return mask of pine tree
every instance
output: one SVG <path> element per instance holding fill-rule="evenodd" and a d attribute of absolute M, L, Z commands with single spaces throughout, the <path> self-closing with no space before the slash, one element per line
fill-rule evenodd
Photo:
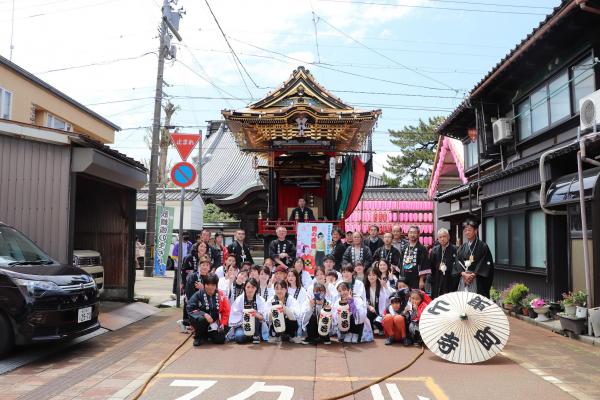
<path fill-rule="evenodd" d="M 389 130 L 390 140 L 395 146 L 399 147 L 401 154 L 397 156 L 387 156 L 387 164 L 384 168 L 386 172 L 383 176 L 384 181 L 389 185 L 393 187 L 417 187 L 426 188 L 429 182 L 438 141 L 438 136 L 435 132 L 436 128 L 442 123 L 445 117 L 441 116 L 431 117 L 427 122 L 419 119 L 419 123 L 415 126 L 406 126 L 400 130 Z"/>

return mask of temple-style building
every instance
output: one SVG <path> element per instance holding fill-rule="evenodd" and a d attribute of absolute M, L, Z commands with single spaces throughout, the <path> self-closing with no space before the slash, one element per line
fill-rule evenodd
<path fill-rule="evenodd" d="M 241 110 L 223 110 L 222 115 L 238 146 L 242 151 L 254 156 L 253 166 L 258 173 L 247 185 L 246 191 L 253 191 L 250 186 L 258 187 L 260 181 L 267 189 L 267 202 L 264 214 L 259 212 L 257 233 L 268 239 L 277 224 L 286 225 L 292 235 L 295 230 L 296 222 L 290 215 L 300 197 L 304 197 L 314 212 L 316 220 L 327 220 L 344 227 L 344 216 L 350 215 L 358 203 L 368 179 L 371 166 L 371 133 L 382 110 L 360 111 L 345 103 L 322 87 L 305 67 L 298 67 L 280 88 L 270 93 L 264 98 Z M 218 199 L 214 202 L 222 207 L 237 200 L 231 198 L 226 201 Z M 237 173 L 246 175 L 250 171 L 238 171 Z"/>

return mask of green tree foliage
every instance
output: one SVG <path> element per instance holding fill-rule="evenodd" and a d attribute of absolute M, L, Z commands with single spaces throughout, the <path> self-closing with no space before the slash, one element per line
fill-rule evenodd
<path fill-rule="evenodd" d="M 216 205 L 211 203 L 204 206 L 203 217 L 204 222 L 232 222 L 238 220 L 234 216 L 226 212 L 224 212 Z"/>
<path fill-rule="evenodd" d="M 386 172 L 383 176 L 384 181 L 389 185 L 393 187 L 417 187 L 426 188 L 429 182 L 438 141 L 438 136 L 435 132 L 436 128 L 442 123 L 445 117 L 441 116 L 431 117 L 427 122 L 419 119 L 419 123 L 415 126 L 406 126 L 399 130 L 389 130 L 390 140 L 395 146 L 399 147 L 401 154 L 397 156 L 387 156 L 387 164 L 384 168 Z"/>

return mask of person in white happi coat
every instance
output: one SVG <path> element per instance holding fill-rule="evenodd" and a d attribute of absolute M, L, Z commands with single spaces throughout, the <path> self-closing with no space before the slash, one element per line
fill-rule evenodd
<path fill-rule="evenodd" d="M 297 301 L 288 291 L 288 286 L 287 282 L 283 280 L 279 280 L 274 283 L 274 294 L 267 302 L 267 306 L 269 310 L 269 317 L 268 321 L 269 327 L 269 342 L 275 343 L 279 343 L 283 341 L 291 341 L 295 343 L 300 343 L 301 339 L 297 332 L 301 329 L 299 322 L 301 320 L 300 311 L 300 305 Z M 281 333 L 276 332 L 273 325 L 273 320 L 271 310 L 274 306 L 278 307 L 278 312 L 283 314 L 285 323 L 285 332 Z"/>
<path fill-rule="evenodd" d="M 246 281 L 244 288 L 244 292 L 236 298 L 231 307 L 229 322 L 230 330 L 228 336 L 229 340 L 233 339 L 238 344 L 248 343 L 251 342 L 257 344 L 262 340 L 268 340 L 268 329 L 267 320 L 269 312 L 267 304 L 264 300 L 258 293 L 259 284 L 255 279 L 251 278 Z M 249 310 L 253 314 L 255 319 L 254 334 L 251 336 L 247 336 L 242 325 L 244 317 L 244 309 Z"/>
<path fill-rule="evenodd" d="M 359 296 L 354 295 L 347 282 L 341 280 L 337 286 L 339 297 L 333 305 L 332 310 L 334 327 L 337 332 L 338 340 L 343 343 L 350 343 L 369 342 L 373 340 L 373 335 L 370 323 L 367 317 L 367 309 L 365 301 Z M 350 326 L 348 332 L 341 332 L 338 325 L 338 321 L 342 310 L 339 303 L 348 303 L 350 314 Z"/>

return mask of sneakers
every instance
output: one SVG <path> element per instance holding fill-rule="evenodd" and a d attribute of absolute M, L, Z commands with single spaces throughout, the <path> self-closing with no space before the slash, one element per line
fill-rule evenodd
<path fill-rule="evenodd" d="M 407 347 L 412 345 L 412 340 L 409 338 L 404 338 L 402 342 L 403 345 Z"/>
<path fill-rule="evenodd" d="M 299 344 L 303 342 L 302 338 L 300 336 L 296 336 L 290 339 L 290 340 L 292 343 Z"/>
<path fill-rule="evenodd" d="M 314 340 L 310 339 L 308 337 L 306 338 L 300 342 L 301 344 L 306 345 L 313 345 L 317 343 Z"/>
<path fill-rule="evenodd" d="M 179 320 L 176 322 L 179 328 L 181 333 L 187 333 L 188 327 L 185 325 L 183 320 Z"/>
<path fill-rule="evenodd" d="M 392 345 L 394 342 L 394 338 L 392 337 L 387 337 L 385 341 L 385 345 Z"/>
<path fill-rule="evenodd" d="M 281 343 L 282 342 L 289 342 L 290 340 L 290 338 L 288 334 L 282 333 L 280 336 Z"/>
<path fill-rule="evenodd" d="M 259 336 L 257 335 L 256 335 L 252 337 L 252 343 L 255 344 L 260 344 L 261 340 Z"/>
<path fill-rule="evenodd" d="M 322 344 L 329 345 L 331 344 L 331 340 L 329 336 L 327 336 L 322 338 Z"/>
<path fill-rule="evenodd" d="M 201 338 L 199 337 L 195 337 L 194 339 L 193 346 L 196 347 L 201 346 L 201 345 L 203 342 Z"/>
<path fill-rule="evenodd" d="M 352 334 L 351 335 L 351 343 L 358 343 L 359 336 L 357 336 L 359 335 L 354 333 Z"/>

